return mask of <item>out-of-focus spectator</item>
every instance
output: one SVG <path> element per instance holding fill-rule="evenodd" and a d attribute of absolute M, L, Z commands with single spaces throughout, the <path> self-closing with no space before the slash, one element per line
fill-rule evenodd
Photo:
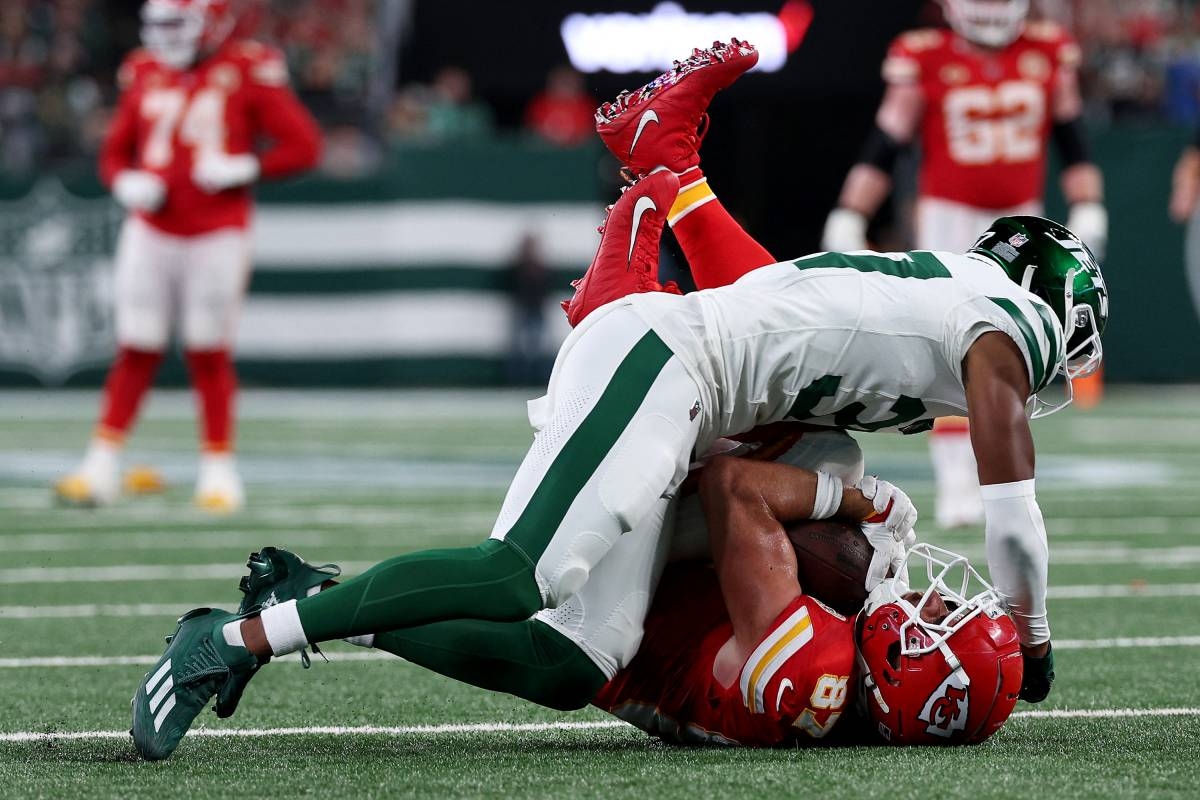
<path fill-rule="evenodd" d="M 356 125 L 345 123 L 325 127 L 322 160 L 320 166 L 321 172 L 331 177 L 343 179 L 353 179 L 369 174 L 377 168 L 381 159 L 380 148 L 373 138 Z"/>
<path fill-rule="evenodd" d="M 12 173 L 36 170 L 41 159 L 74 155 L 81 148 L 80 133 L 101 106 L 102 96 L 96 76 L 97 68 L 111 58 L 107 27 L 97 3 L 92 0 L 11 0 L 0 5 L 0 168 Z"/>
<path fill-rule="evenodd" d="M 412 84 L 401 89 L 394 98 L 388 110 L 386 122 L 388 139 L 394 144 L 410 140 L 419 140 L 428 136 L 428 111 L 431 101 L 429 88 L 419 84 Z"/>
<path fill-rule="evenodd" d="M 587 94 L 583 78 L 576 70 L 564 65 L 550 70 L 544 90 L 533 98 L 525 110 L 525 124 L 527 129 L 543 139 L 553 144 L 566 147 L 577 145 L 591 137 L 594 126 L 594 112 L 598 102 Z"/>
<path fill-rule="evenodd" d="M 523 236 L 513 261 L 506 268 L 507 287 L 513 310 L 513 329 L 508 371 L 509 382 L 515 384 L 534 384 L 544 382 L 548 376 L 549 365 L 543 339 L 545 324 L 544 309 L 549 294 L 551 276 L 544 262 L 538 238 L 532 232 Z"/>
<path fill-rule="evenodd" d="M 463 68 L 451 66 L 440 70 L 433 79 L 431 99 L 427 111 L 427 129 L 430 137 L 438 140 L 483 138 L 491 134 L 493 129 L 492 112 L 488 106 L 474 97 L 471 77 Z"/>

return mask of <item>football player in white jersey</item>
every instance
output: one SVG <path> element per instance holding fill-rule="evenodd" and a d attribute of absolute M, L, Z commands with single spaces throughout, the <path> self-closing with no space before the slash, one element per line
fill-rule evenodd
<path fill-rule="evenodd" d="M 968 415 L 984 493 L 990 574 L 1017 627 L 1025 663 L 1022 697 L 1036 703 L 1048 694 L 1054 670 L 1045 601 L 1048 557 L 1044 523 L 1034 495 L 1034 448 L 1028 418 L 1051 412 L 1037 395 L 1058 374 L 1069 382 L 1099 365 L 1108 294 L 1091 252 L 1073 233 L 1048 220 L 1029 216 L 1001 218 L 965 253 L 825 253 L 754 269 L 731 286 L 680 296 L 656 291 L 615 300 L 589 314 L 561 346 L 544 400 L 533 409 L 535 440 L 512 483 L 489 539 L 474 547 L 425 551 L 392 558 L 325 592 L 272 605 L 251 618 L 204 608 L 184 616 L 166 652 L 134 695 L 133 733 L 138 749 L 150 758 L 166 758 L 212 696 L 222 708 L 269 657 L 302 650 L 308 643 L 399 630 L 447 620 L 523 621 L 540 611 L 565 605 L 593 579 L 624 580 L 609 574 L 607 555 L 637 543 L 628 538 L 664 536 L 661 521 L 695 454 L 707 452 L 715 441 L 766 424 L 790 420 L 853 430 L 917 430 L 946 415 Z M 624 195 L 610 217 L 598 257 L 615 254 L 631 267 L 652 255 L 682 187 L 669 167 L 653 171 Z M 651 85 L 616 113 L 641 114 L 707 68 L 728 60 L 701 53 L 691 71 Z M 660 124 L 640 130 L 640 142 L 676 136 L 669 149 L 696 148 L 696 120 L 674 118 L 666 101 L 653 109 Z M 827 503 L 837 507 L 843 483 L 829 482 Z M 717 209 L 716 202 L 689 198 L 687 207 Z M 168 702 L 150 687 L 174 686 Z"/>

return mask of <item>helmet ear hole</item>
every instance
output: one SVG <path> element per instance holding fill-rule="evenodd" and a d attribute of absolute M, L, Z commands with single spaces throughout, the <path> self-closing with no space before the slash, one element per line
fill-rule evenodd
<path fill-rule="evenodd" d="M 894 670 L 899 671 L 900 667 L 900 656 L 901 644 L 898 640 L 889 644 L 887 651 L 887 661 L 890 667 Z"/>

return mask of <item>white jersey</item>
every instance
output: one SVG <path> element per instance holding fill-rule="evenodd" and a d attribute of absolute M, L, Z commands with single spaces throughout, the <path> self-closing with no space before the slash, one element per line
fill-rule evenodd
<path fill-rule="evenodd" d="M 861 251 L 852 253 L 820 253 L 754 270 L 730 286 L 679 296 L 657 293 L 633 295 L 626 300 L 682 361 L 709 397 L 704 413 L 708 438 L 737 434 L 763 424 L 789 419 L 851 430 L 926 430 L 938 416 L 963 415 L 967 409 L 961 363 L 973 341 L 988 331 L 1001 331 L 1013 339 L 1026 361 L 1032 393 L 1044 387 L 1053 376 L 1064 351 L 1062 328 L 1048 305 L 1010 280 L 998 266 L 981 256 L 943 252 L 878 253 Z"/>

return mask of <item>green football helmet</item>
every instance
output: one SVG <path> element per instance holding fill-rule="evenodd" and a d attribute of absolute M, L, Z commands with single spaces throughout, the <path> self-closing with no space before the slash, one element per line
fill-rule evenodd
<path fill-rule="evenodd" d="M 1099 366 L 1103 357 L 1101 338 L 1108 319 L 1108 291 L 1096 259 L 1085 243 L 1065 227 L 1051 220 L 1035 216 L 1010 216 L 997 219 L 968 252 L 981 254 L 1000 265 L 1012 281 L 1047 302 L 1063 326 L 1065 345 L 1057 370 L 1067 379 L 1067 400 L 1056 407 L 1035 403 L 1034 417 L 1046 416 L 1068 405 L 1072 399 L 1071 380 L 1092 374 Z"/>

